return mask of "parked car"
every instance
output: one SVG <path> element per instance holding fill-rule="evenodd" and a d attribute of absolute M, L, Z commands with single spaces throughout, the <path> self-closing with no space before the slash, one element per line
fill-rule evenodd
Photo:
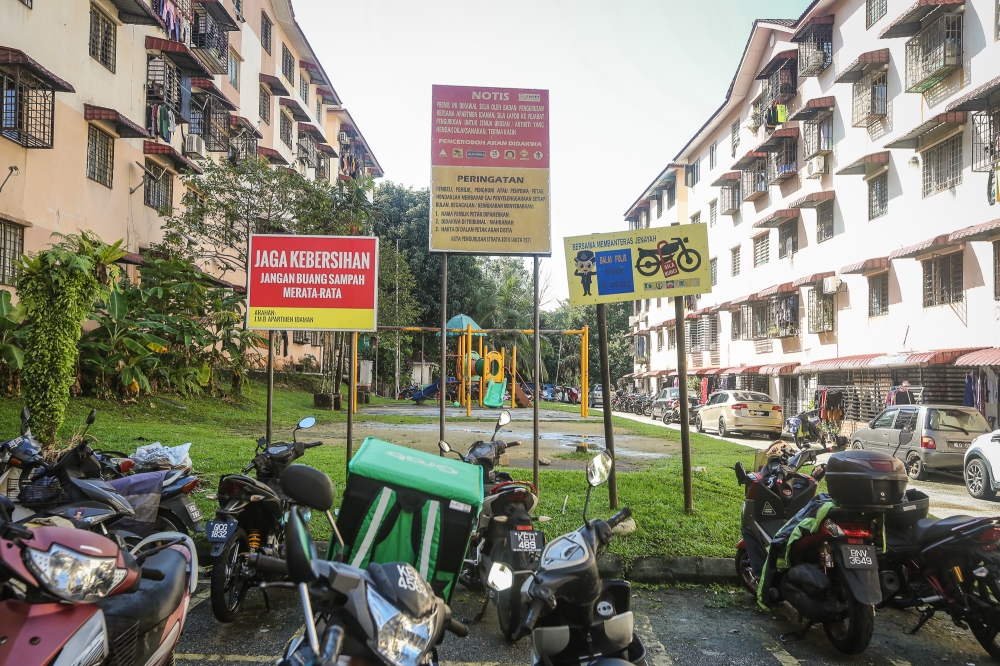
<path fill-rule="evenodd" d="M 1000 486 L 1000 428 L 990 433 L 983 434 L 975 438 L 964 456 L 964 476 L 967 489 L 970 495 L 978 499 L 991 499 L 995 497 Z"/>
<path fill-rule="evenodd" d="M 679 395 L 679 388 L 675 387 L 662 388 L 653 404 L 651 416 L 652 419 L 661 419 L 668 408 L 668 403 L 673 400 L 677 400 Z"/>
<path fill-rule="evenodd" d="M 781 408 L 768 395 L 759 392 L 738 390 L 726 390 L 713 393 L 699 411 L 695 423 L 698 432 L 704 432 L 705 428 L 717 429 L 719 435 L 723 437 L 737 430 L 745 435 L 755 433 L 765 434 L 780 438 L 783 424 Z"/>
<path fill-rule="evenodd" d="M 904 461 L 910 478 L 917 480 L 927 479 L 928 471 L 963 470 L 966 465 L 966 454 L 976 437 L 990 432 L 990 427 L 980 412 L 974 408 L 948 405 L 901 405 L 887 408 L 872 420 L 867 427 L 861 428 L 851 436 L 851 448 L 876 450 L 896 456 Z M 913 431 L 913 436 L 905 446 L 900 446 L 900 433 L 905 429 Z"/>
<path fill-rule="evenodd" d="M 597 384 L 592 388 L 589 399 L 589 406 L 594 407 L 599 406 L 603 407 L 603 388 L 601 384 Z"/>

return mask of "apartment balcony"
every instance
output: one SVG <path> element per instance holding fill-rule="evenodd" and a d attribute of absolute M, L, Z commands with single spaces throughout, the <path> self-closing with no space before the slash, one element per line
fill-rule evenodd
<path fill-rule="evenodd" d="M 239 30 L 238 26 L 218 0 L 202 0 L 194 3 L 194 19 L 191 32 L 191 43 L 192 51 L 212 74 L 221 75 L 227 74 L 229 53 L 229 31 Z"/>
<path fill-rule="evenodd" d="M 972 165 L 973 171 L 987 172 L 993 169 L 995 164 L 1000 163 L 1000 103 L 983 111 L 972 114 L 973 144 L 973 156 Z"/>
<path fill-rule="evenodd" d="M 739 212 L 741 203 L 740 194 L 740 188 L 741 172 L 737 171 L 723 173 L 716 181 L 712 182 L 712 187 L 720 187 L 719 206 L 719 213 L 725 215 L 733 215 Z"/>
<path fill-rule="evenodd" d="M 755 149 L 750 151 L 732 166 L 732 170 L 741 172 L 740 190 L 743 202 L 753 201 L 767 194 L 768 188 L 766 177 L 766 171 L 767 153 Z"/>
<path fill-rule="evenodd" d="M 813 17 L 808 23 L 798 30 L 791 40 L 798 43 L 797 74 L 799 78 L 815 77 L 832 64 L 832 30 L 834 19 L 833 15 Z"/>
<path fill-rule="evenodd" d="M 938 18 L 906 43 L 906 92 L 923 93 L 939 83 L 951 73 L 962 66 L 963 43 L 963 14 L 946 14 Z"/>
<path fill-rule="evenodd" d="M 871 122 L 885 118 L 887 111 L 887 79 L 885 70 L 877 70 L 868 73 L 858 81 L 853 84 L 852 127 L 867 128 Z"/>
<path fill-rule="evenodd" d="M 766 179 L 769 185 L 781 183 L 797 174 L 797 140 L 799 133 L 798 128 L 784 128 L 775 132 L 756 149 L 767 154 Z"/>
<path fill-rule="evenodd" d="M 230 115 L 229 159 L 235 163 L 249 158 L 258 156 L 258 143 L 262 136 L 252 122 L 242 116 Z"/>

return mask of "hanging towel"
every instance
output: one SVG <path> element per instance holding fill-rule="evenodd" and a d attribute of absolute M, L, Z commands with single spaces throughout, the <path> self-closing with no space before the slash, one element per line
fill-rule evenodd
<path fill-rule="evenodd" d="M 971 375 L 967 373 L 965 376 L 964 387 L 964 396 L 962 405 L 969 407 L 974 406 L 975 402 L 973 381 Z"/>
<path fill-rule="evenodd" d="M 787 106 L 783 104 L 779 104 L 774 108 L 776 109 L 777 121 L 778 124 L 784 124 L 787 120 Z"/>

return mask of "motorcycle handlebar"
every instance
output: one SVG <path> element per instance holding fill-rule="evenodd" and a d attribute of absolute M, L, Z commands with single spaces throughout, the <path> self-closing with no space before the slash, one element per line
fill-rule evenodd
<path fill-rule="evenodd" d="M 342 649 L 344 633 L 343 629 L 339 626 L 335 625 L 330 625 L 323 638 L 323 642 L 321 646 L 320 663 L 324 664 L 337 663 Z"/>
<path fill-rule="evenodd" d="M 609 529 L 613 529 L 620 524 L 632 516 L 632 512 L 629 507 L 625 507 L 609 519 L 607 522 Z"/>
<path fill-rule="evenodd" d="M 508 448 L 518 446 L 519 446 L 523 443 L 519 440 L 514 440 L 516 441 L 507 442 L 506 445 Z"/>
<path fill-rule="evenodd" d="M 533 599 L 530 604 L 528 611 L 518 633 L 517 639 L 522 638 L 532 632 L 539 617 L 541 611 L 544 605 L 544 601 L 540 599 Z"/>
<path fill-rule="evenodd" d="M 245 474 L 252 470 L 254 466 L 254 465 L 253 461 L 251 463 L 244 467 L 241 471 L 242 474 Z"/>
<path fill-rule="evenodd" d="M 320 446 L 324 443 L 321 441 L 314 441 L 316 442 L 312 442 L 304 444 L 304 448 L 306 449 L 313 448 L 319 446 Z"/>
<path fill-rule="evenodd" d="M 469 627 L 465 624 L 453 618 L 449 618 L 448 622 L 446 626 L 446 630 L 459 637 L 467 637 L 469 634 Z"/>
<path fill-rule="evenodd" d="M 247 564 L 252 567 L 263 573 L 278 576 L 287 576 L 289 573 L 287 563 L 285 560 L 268 556 L 258 553 L 251 553 L 248 557 Z"/>

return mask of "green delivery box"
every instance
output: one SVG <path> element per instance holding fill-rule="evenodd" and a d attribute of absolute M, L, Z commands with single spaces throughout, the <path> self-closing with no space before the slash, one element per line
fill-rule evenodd
<path fill-rule="evenodd" d="M 337 524 L 345 543 L 344 562 L 364 569 L 369 563 L 410 562 L 432 586 L 436 594 L 449 601 L 463 566 L 471 534 L 476 525 L 483 500 L 482 468 L 459 461 L 392 444 L 369 436 L 349 464 L 349 472 Z"/>

